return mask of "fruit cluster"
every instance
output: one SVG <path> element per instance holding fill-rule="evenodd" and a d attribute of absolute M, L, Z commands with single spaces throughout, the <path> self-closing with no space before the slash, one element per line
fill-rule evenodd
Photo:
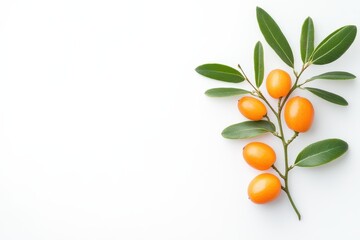
<path fill-rule="evenodd" d="M 286 102 L 284 113 L 286 125 L 297 133 L 309 130 L 312 124 L 314 116 L 314 110 L 313 106 L 309 100 L 302 97 L 297 96 L 290 99 Z M 273 200 L 281 193 L 281 183 L 278 177 L 269 173 L 263 173 L 254 178 L 250 183 L 248 187 L 248 197 L 255 203 L 262 204 Z M 272 147 L 262 142 L 252 142 L 243 147 L 243 157 L 249 165 L 258 170 L 268 170 L 273 166 L 276 160 L 276 154 Z M 271 71 L 266 79 L 266 88 L 269 95 L 275 99 L 279 99 L 285 97 L 289 94 L 292 84 L 291 78 L 289 74 L 281 69 L 276 69 Z M 264 103 L 254 97 L 246 96 L 239 99 L 238 104 L 238 108 L 242 115 L 250 120 L 257 121 L 267 117 L 267 109 Z"/>

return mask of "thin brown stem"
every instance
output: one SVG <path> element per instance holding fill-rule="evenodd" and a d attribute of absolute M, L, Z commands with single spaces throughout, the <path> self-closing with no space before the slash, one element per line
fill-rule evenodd
<path fill-rule="evenodd" d="M 293 136 L 292 137 L 292 138 L 287 141 L 287 145 L 289 145 L 294 139 L 295 141 L 295 139 L 299 134 L 300 133 L 295 131 Z"/>
<path fill-rule="evenodd" d="M 309 64 L 304 64 L 301 70 L 298 74 L 294 71 L 295 78 L 296 78 L 295 82 L 289 92 L 283 100 L 280 107 L 280 113 L 283 108 L 286 102 L 292 93 L 292 92 L 296 90 L 297 87 L 298 89 L 298 82 L 300 78 L 300 77 L 305 70 L 311 65 Z"/>
<path fill-rule="evenodd" d="M 301 215 L 294 202 L 287 186 L 285 187 L 286 191 L 285 191 L 292 206 L 298 217 L 299 222 L 301 219 Z"/>
<path fill-rule="evenodd" d="M 288 165 L 288 144 L 284 144 L 283 146 L 284 150 L 285 164 L 285 176 L 284 181 L 285 183 L 284 190 L 287 195 L 290 202 L 293 208 L 297 215 L 299 220 L 301 220 L 301 215 L 294 202 L 291 195 L 289 188 L 288 181 L 289 169 L 290 169 Z"/>
<path fill-rule="evenodd" d="M 238 64 L 238 66 L 246 81 L 250 84 L 257 94 L 257 98 L 258 97 L 263 100 L 275 115 L 277 115 L 276 111 L 275 110 L 263 95 L 259 89 L 252 84 L 248 77 L 247 77 L 240 64 Z"/>
<path fill-rule="evenodd" d="M 272 106 L 263 95 L 259 90 L 258 92 L 260 100 L 261 99 L 266 103 L 276 117 L 277 113 L 273 107 Z"/>
<path fill-rule="evenodd" d="M 238 64 L 238 66 L 241 71 L 241 72 L 243 75 L 245 79 L 253 88 L 257 93 L 259 91 L 258 88 L 253 85 L 243 70 L 240 64 Z"/>
<path fill-rule="evenodd" d="M 285 177 L 278 169 L 275 165 L 272 165 L 272 167 L 278 174 L 281 178 L 285 179 Z"/>

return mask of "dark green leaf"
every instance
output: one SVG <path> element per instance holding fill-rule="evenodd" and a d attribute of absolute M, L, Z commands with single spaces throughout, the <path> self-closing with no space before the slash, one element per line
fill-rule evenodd
<path fill-rule="evenodd" d="M 198 73 L 209 78 L 226 82 L 238 83 L 244 81 L 244 76 L 237 70 L 228 66 L 220 64 L 205 64 L 200 66 L 195 69 Z"/>
<path fill-rule="evenodd" d="M 314 48 L 314 27 L 312 19 L 309 16 L 305 21 L 302 27 L 301 38 L 300 42 L 301 56 L 303 63 L 307 63 L 310 57 L 313 52 Z"/>
<path fill-rule="evenodd" d="M 224 97 L 240 95 L 247 94 L 251 92 L 243 89 L 235 88 L 214 88 L 206 91 L 205 94 L 210 97 Z"/>
<path fill-rule="evenodd" d="M 317 46 L 312 55 L 311 60 L 314 64 L 321 65 L 330 63 L 336 60 L 346 52 L 353 42 L 356 36 L 357 30 L 356 26 L 352 25 L 348 25 L 341 28 L 337 30 L 332 33 L 327 37 Z"/>
<path fill-rule="evenodd" d="M 322 165 L 336 159 L 342 155 L 346 152 L 348 148 L 348 144 L 344 141 L 340 139 L 327 139 L 312 144 L 303 149 L 298 155 L 295 162 L 295 166 L 304 167 L 313 167 L 317 166 Z"/>
<path fill-rule="evenodd" d="M 245 139 L 254 137 L 269 132 L 274 132 L 275 130 L 275 126 L 271 123 L 267 121 L 261 120 L 259 121 L 247 121 L 229 126 L 223 130 L 222 135 L 224 138 L 233 139 Z"/>
<path fill-rule="evenodd" d="M 263 81 L 264 75 L 264 57 L 263 48 L 261 43 L 259 40 L 256 45 L 254 51 L 254 62 L 255 78 L 256 86 L 259 88 L 261 85 Z"/>
<path fill-rule="evenodd" d="M 312 81 L 316 79 L 336 80 L 346 80 L 355 79 L 356 77 L 356 76 L 350 73 L 341 71 L 335 71 L 333 72 L 329 72 L 319 75 L 313 77 L 308 80 L 308 81 Z"/>
<path fill-rule="evenodd" d="M 290 46 L 287 40 L 282 32 L 280 28 L 271 16 L 265 11 L 259 7 L 257 7 L 257 20 L 261 31 L 264 37 L 268 43 L 283 61 L 289 66 L 293 68 L 294 66 L 294 59 L 292 51 Z"/>
<path fill-rule="evenodd" d="M 339 105 L 346 106 L 348 105 L 348 102 L 342 97 L 333 93 L 320 89 L 316 88 L 306 87 L 305 89 L 309 91 L 319 97 L 325 100 Z"/>

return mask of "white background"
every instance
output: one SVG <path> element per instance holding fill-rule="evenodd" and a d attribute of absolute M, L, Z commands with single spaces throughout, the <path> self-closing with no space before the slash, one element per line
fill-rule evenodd
<path fill-rule="evenodd" d="M 261 40 L 265 48 L 266 74 L 275 67 L 291 71 L 267 45 L 261 35 L 256 22 L 255 7 L 260 5 L 276 19 L 292 46 L 296 61 L 296 68 L 300 68 L 299 39 L 301 26 L 306 16 L 312 16 L 315 24 L 317 43 L 338 27 L 349 24 L 360 26 L 359 6 L 356 0 L 328 1 L 279 1 L 229 1 L 191 0 L 175 1 L 155 0 L 151 1 L 69 0 L 58 1 L 34 0 L 0 1 L 0 240 L 6 240 L 109 239 L 138 240 L 143 239 L 172 240 L 305 239 L 358 239 L 360 235 L 358 224 L 360 193 L 359 171 L 360 167 L 359 123 L 360 109 L 359 80 L 344 82 L 319 81 L 311 84 L 345 96 L 350 105 L 346 107 L 334 105 L 303 92 L 295 93 L 311 98 L 316 110 L 316 118 L 312 129 L 298 138 L 290 148 L 292 160 L 305 145 L 326 138 L 337 137 L 346 140 L 350 146 L 348 153 L 339 160 L 318 168 L 292 170 L 290 182 L 293 195 L 304 220 L 298 221 L 285 195 L 268 205 L 254 205 L 247 198 L 246 190 L 249 181 L 259 173 L 243 162 L 241 149 L 248 141 L 232 141 L 221 138 L 220 133 L 225 126 L 245 120 L 236 108 L 237 98 L 210 99 L 202 94 L 208 88 L 233 85 L 206 79 L 196 74 L 194 68 L 202 63 L 219 62 L 235 67 L 240 62 L 249 76 L 253 77 L 252 53 L 256 41 Z M 358 37 L 350 49 L 339 61 L 323 66 L 313 66 L 304 74 L 304 78 L 328 71 L 339 70 L 349 71 L 360 77 L 360 42 Z M 278 166 L 283 165 L 279 142 L 270 136 L 256 138 L 272 145 L 278 152 Z M 244 82 L 240 87 L 249 88 Z"/>

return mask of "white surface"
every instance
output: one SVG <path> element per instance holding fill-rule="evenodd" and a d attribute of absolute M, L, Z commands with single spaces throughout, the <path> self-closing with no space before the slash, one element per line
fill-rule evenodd
<path fill-rule="evenodd" d="M 288 69 L 265 43 L 258 29 L 254 8 L 259 5 L 268 11 L 279 23 L 293 48 L 296 59 L 296 67 L 300 66 L 298 44 L 301 25 L 306 16 L 312 16 L 315 24 L 317 43 L 333 30 L 348 23 L 360 26 L 358 1 L 225 1 L 104 1 L 67 0 L 59 1 L 0 1 L 0 240 L 97 239 L 215 240 L 304 239 L 357 239 L 360 235 L 358 224 L 360 193 L 359 171 L 360 167 L 359 127 L 360 109 L 359 80 L 344 83 L 332 82 L 314 82 L 313 86 L 323 83 L 324 88 L 345 96 L 351 104 L 347 107 L 338 107 L 310 95 L 316 109 L 316 118 L 312 131 L 299 137 L 290 149 L 292 157 L 307 144 L 324 138 L 339 137 L 350 143 L 350 150 L 342 159 L 322 167 L 311 169 L 297 169 L 292 172 L 290 181 L 294 198 L 304 218 L 299 223 L 285 195 L 271 204 L 260 206 L 252 204 L 246 197 L 247 183 L 258 173 L 245 164 L 241 156 L 241 148 L 247 141 L 229 141 L 220 137 L 221 130 L 228 125 L 245 120 L 237 111 L 235 99 L 209 99 L 202 94 L 207 88 L 231 85 L 205 79 L 193 72 L 196 66 L 209 62 L 219 62 L 233 66 L 240 62 L 252 78 L 252 51 L 257 40 L 262 40 L 265 47 L 266 73 L 273 68 Z M 332 70 L 347 70 L 359 76 L 360 46 L 359 36 L 350 51 L 333 64 L 311 67 L 304 77 Z M 270 135 L 260 139 L 272 144 L 278 151 L 280 146 Z"/>

